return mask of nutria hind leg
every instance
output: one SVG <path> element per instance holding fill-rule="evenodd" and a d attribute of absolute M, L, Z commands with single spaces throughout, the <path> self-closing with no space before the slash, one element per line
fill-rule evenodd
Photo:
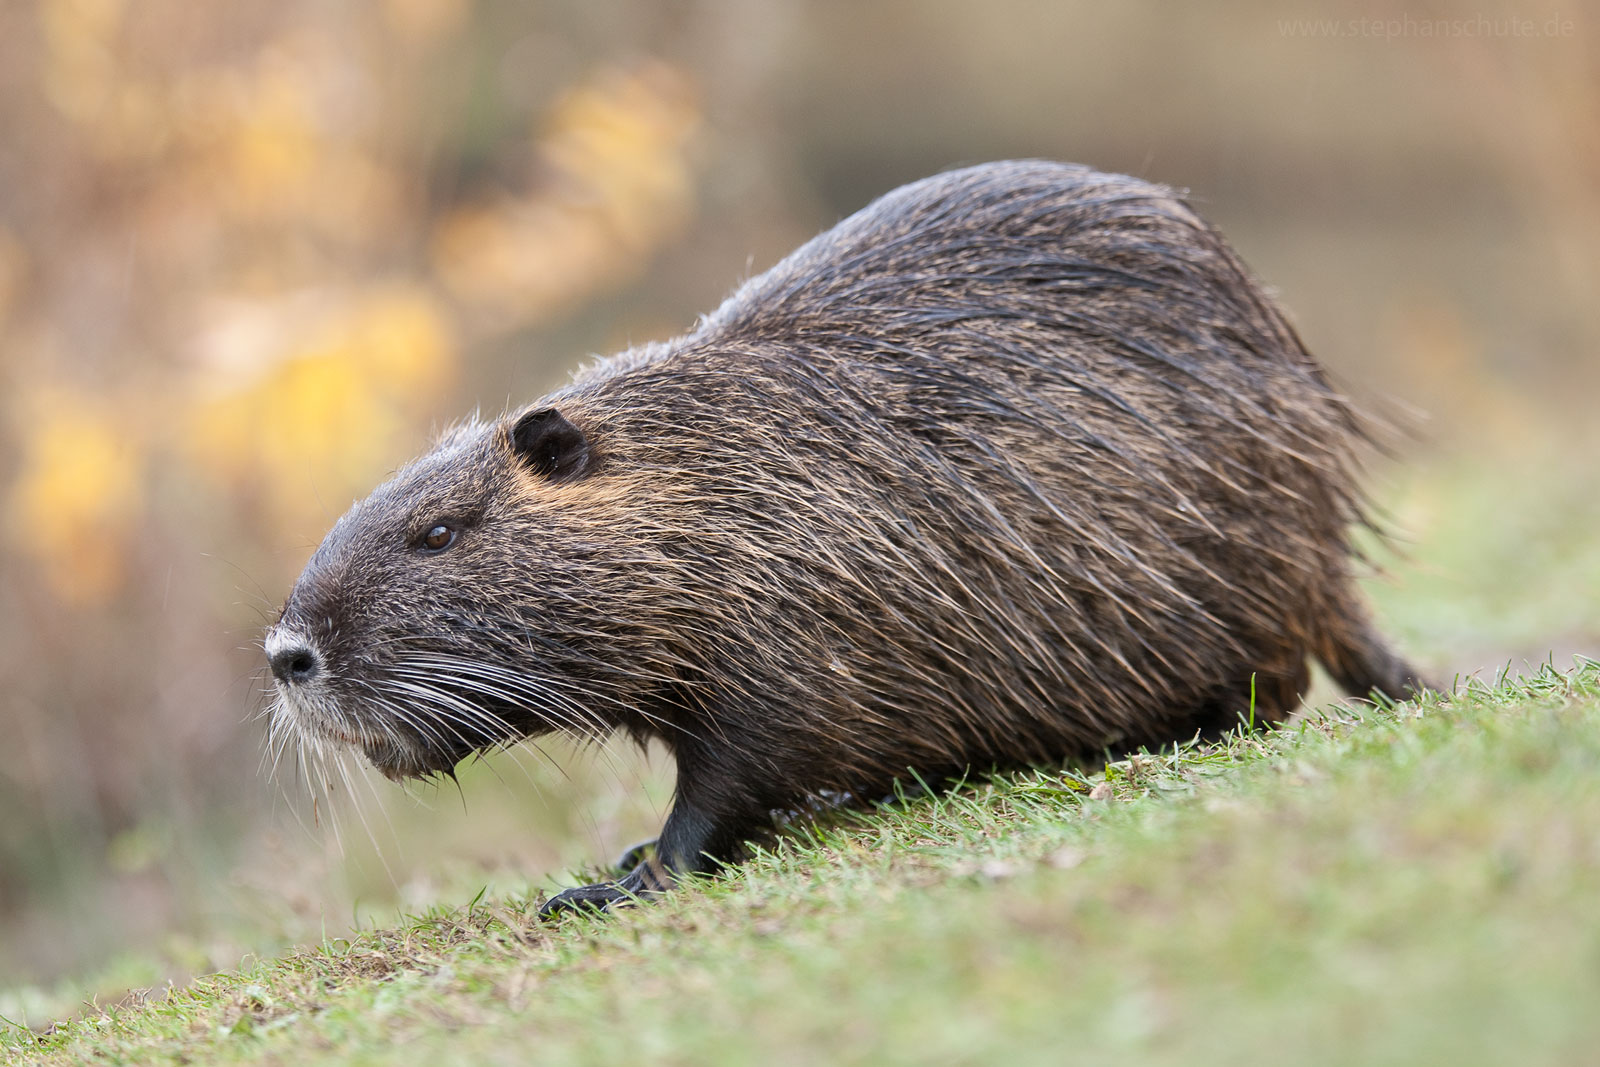
<path fill-rule="evenodd" d="M 1276 725 L 1288 718 L 1300 705 L 1309 685 L 1309 668 L 1304 653 L 1296 655 L 1292 666 L 1286 661 L 1274 669 L 1257 670 L 1225 689 L 1221 695 L 1206 702 L 1192 720 L 1192 729 L 1197 729 L 1201 741 L 1215 741 L 1239 727 L 1258 728 Z"/>

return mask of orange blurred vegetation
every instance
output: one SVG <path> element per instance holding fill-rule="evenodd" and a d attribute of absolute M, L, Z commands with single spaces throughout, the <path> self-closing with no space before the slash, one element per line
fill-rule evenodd
<path fill-rule="evenodd" d="M 204 477 L 216 492 L 212 499 L 273 527 L 313 531 L 330 506 L 359 493 L 395 461 L 456 377 L 462 337 L 522 327 L 638 272 L 653 250 L 681 230 L 694 206 L 689 147 L 699 116 L 685 75 L 659 60 L 589 69 L 551 103 L 526 134 L 534 163 L 519 184 L 476 201 L 430 205 L 403 164 L 405 128 L 375 89 L 390 77 L 383 45 L 425 48 L 461 25 L 466 5 L 458 0 L 392 0 L 380 8 L 382 24 L 354 50 L 329 24 L 290 20 L 256 48 L 230 61 L 178 63 L 147 73 L 128 55 L 134 9 L 116 0 L 39 0 L 44 46 L 39 75 L 47 100 L 68 123 L 65 149 L 93 157 L 99 183 L 124 190 L 103 242 L 132 241 L 140 252 L 127 300 L 158 312 L 180 352 L 123 352 L 138 375 L 106 371 L 87 382 L 57 372 L 59 335 L 49 320 L 22 323 L 24 382 L 11 411 L 24 451 L 8 491 L 9 535 L 64 599 L 91 604 L 117 592 L 157 467 L 180 479 Z M 0 231 L 0 310 L 24 273 L 28 256 Z M 389 249 L 420 246 L 433 250 L 426 259 L 391 268 Z M 193 7 L 159 3 L 168 19 Z"/>
<path fill-rule="evenodd" d="M 385 0 L 365 5 L 191 4 L 170 0 L 31 0 L 0 9 L 0 420 L 0 580 L 9 640 L 0 643 L 1 713 L 14 752 L 0 776 L 0 973 L 33 956 L 57 961 L 172 918 L 198 854 L 262 820 L 258 731 L 239 722 L 259 701 L 251 689 L 261 625 L 330 519 L 423 444 L 428 427 L 470 408 L 465 355 L 518 337 L 636 279 L 693 218 L 701 105 L 693 76 L 644 50 L 567 62 L 535 92 L 481 97 L 479 53 L 494 43 L 495 6 L 464 0 Z M 97 919 L 64 940 L 28 908 L 43 899 Z M 164 843 L 124 863 L 128 839 Z"/>

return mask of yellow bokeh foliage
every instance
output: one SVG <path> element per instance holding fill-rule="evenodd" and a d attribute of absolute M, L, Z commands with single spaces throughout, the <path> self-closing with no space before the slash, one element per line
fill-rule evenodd
<path fill-rule="evenodd" d="M 248 210 L 263 211 L 273 206 L 293 207 L 307 193 L 319 159 L 319 146 L 312 102 L 304 80 L 290 64 L 268 64 L 241 101 L 237 121 L 229 128 L 223 177 L 236 200 Z"/>
<path fill-rule="evenodd" d="M 401 455 L 405 436 L 457 372 L 457 346 L 444 309 L 422 288 L 398 285 L 355 296 L 305 329 L 289 329 L 281 342 L 261 347 L 242 373 L 234 366 L 221 382 L 213 381 L 183 420 L 181 446 L 190 463 L 228 491 L 257 495 L 271 522 L 310 533 L 323 525 L 351 497 L 365 491 Z"/>
<path fill-rule="evenodd" d="M 628 68 L 605 67 L 562 96 L 545 119 L 535 147 L 549 177 L 528 194 L 489 204 L 464 205 L 443 216 L 433 231 L 433 264 L 440 279 L 458 300 L 512 322 L 529 322 L 571 303 L 600 284 L 630 277 L 641 268 L 643 256 L 683 228 L 693 208 L 693 183 L 690 150 L 700 116 L 692 86 L 679 70 L 653 61 Z"/>
<path fill-rule="evenodd" d="M 8 492 L 8 539 L 40 563 L 47 582 L 69 603 L 95 602 L 115 591 L 124 575 L 128 544 L 147 508 L 148 470 L 165 455 L 174 455 L 235 505 L 255 499 L 268 522 L 284 530 L 318 531 L 346 499 L 365 491 L 402 454 L 409 434 L 457 372 L 457 346 L 444 311 L 426 289 L 396 285 L 351 295 L 307 327 L 290 324 L 224 371 L 215 371 L 192 391 L 119 403 L 80 388 L 37 388 L 16 410 L 27 427 L 17 475 Z"/>
<path fill-rule="evenodd" d="M 46 245 L 31 228 L 0 232 L 0 339 L 48 338 L 38 357 L 19 362 L 0 408 L 18 445 L 2 534 L 37 563 L 41 580 L 71 605 L 103 604 L 127 578 L 133 540 L 172 505 L 201 539 L 267 529 L 270 542 L 318 538 L 335 515 L 414 449 L 458 375 L 465 341 L 533 324 L 637 273 L 651 252 L 683 228 L 693 208 L 692 138 L 701 118 L 694 88 L 677 68 L 652 60 L 590 68 L 552 101 L 529 135 L 537 167 L 499 198 L 430 203 L 419 164 L 431 134 L 414 123 L 408 76 L 431 50 L 479 17 L 471 0 L 389 0 L 340 10 L 282 10 L 250 44 L 227 45 L 225 9 L 191 8 L 174 0 L 33 0 L 39 93 L 67 164 L 95 177 L 71 188 L 84 198 L 115 189 L 81 214 L 96 221 Z M 82 345 L 93 332 L 46 321 L 47 309 L 68 304 L 31 299 L 33 286 L 73 275 L 60 262 L 92 263 L 85 276 L 108 279 L 109 308 L 81 314 L 119 332 L 116 360 Z M 168 43 L 162 34 L 193 19 L 215 31 Z"/>
<path fill-rule="evenodd" d="M 51 585 L 69 602 L 82 603 L 101 599 L 118 586 L 123 574 L 126 540 L 143 511 L 144 451 L 136 435 L 129 433 L 123 412 L 109 400 L 59 386 L 36 389 L 19 407 L 28 423 L 19 474 L 9 493 L 7 533 L 13 546 L 37 561 Z"/>
<path fill-rule="evenodd" d="M 92 122 L 99 118 L 115 98 L 118 86 L 118 67 L 115 45 L 124 10 L 123 0 L 39 0 L 37 15 L 45 49 L 44 88 L 48 99 L 65 114 L 78 122 Z"/>

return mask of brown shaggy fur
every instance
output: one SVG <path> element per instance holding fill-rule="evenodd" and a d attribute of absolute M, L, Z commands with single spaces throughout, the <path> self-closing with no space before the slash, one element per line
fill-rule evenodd
<path fill-rule="evenodd" d="M 1361 435 L 1357 417 L 1221 237 L 1165 187 L 1049 162 L 1007 162 L 943 174 L 891 192 L 745 285 L 687 336 L 605 360 L 525 412 L 460 428 L 342 518 L 311 561 L 268 639 L 284 723 L 306 736 L 352 741 L 394 776 L 447 770 L 471 751 L 552 729 L 658 737 L 677 757 L 678 793 L 655 854 L 620 882 L 570 891 L 554 903 L 604 905 L 731 859 L 771 818 L 826 790 L 875 797 L 913 770 L 926 779 L 1175 741 L 1233 726 L 1255 692 L 1255 719 L 1277 722 L 1296 707 L 1315 656 L 1348 691 L 1403 696 L 1418 676 L 1374 635 L 1353 589 L 1348 529 L 1362 519 L 1352 457 Z"/>

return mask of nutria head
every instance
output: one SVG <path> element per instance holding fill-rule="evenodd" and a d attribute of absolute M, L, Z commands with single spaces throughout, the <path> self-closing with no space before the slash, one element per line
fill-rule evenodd
<path fill-rule="evenodd" d="M 564 512 L 578 484 L 594 475 L 601 463 L 585 432 L 554 407 L 541 407 L 491 423 L 473 422 L 453 430 L 432 450 L 354 506 L 339 520 L 310 560 L 264 643 L 277 691 L 273 726 L 289 736 L 357 745 L 377 768 L 393 778 L 445 772 L 477 750 L 562 726 L 583 733 L 601 729 L 589 702 L 572 699 L 573 665 L 594 657 L 593 612 L 573 613 L 593 545 Z"/>

